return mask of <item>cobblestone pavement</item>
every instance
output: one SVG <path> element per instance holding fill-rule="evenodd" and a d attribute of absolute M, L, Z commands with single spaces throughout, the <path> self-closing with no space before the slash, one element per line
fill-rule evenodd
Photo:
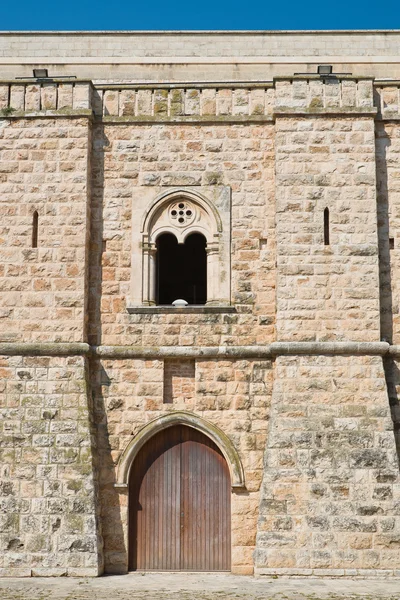
<path fill-rule="evenodd" d="M 93 579 L 55 578 L 0 579 L 0 600 L 135 600 L 140 599 L 157 600 L 316 600 L 362 599 L 367 600 L 400 600 L 400 580 L 368 580 L 306 579 L 280 579 L 243 577 L 226 574 L 134 574 L 122 576 L 110 576 Z"/>

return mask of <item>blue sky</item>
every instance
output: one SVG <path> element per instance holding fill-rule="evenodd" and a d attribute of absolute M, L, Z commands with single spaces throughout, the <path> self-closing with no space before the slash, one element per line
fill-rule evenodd
<path fill-rule="evenodd" d="M 52 0 L 25 0 L 11 1 L 3 0 L 0 12 L 0 30 L 119 30 L 124 29 L 135 30 L 164 29 L 168 30 L 207 29 L 391 29 L 400 28 L 400 0 L 387 0 L 380 2 L 369 0 L 302 0 L 276 0 L 272 2 L 265 0 L 94 0 L 65 0 L 59 2 Z"/>

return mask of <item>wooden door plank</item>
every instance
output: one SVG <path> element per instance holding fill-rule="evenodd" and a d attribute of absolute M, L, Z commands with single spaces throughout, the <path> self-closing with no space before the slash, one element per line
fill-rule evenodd
<path fill-rule="evenodd" d="M 211 571 L 230 570 L 231 551 L 230 532 L 230 473 L 224 457 L 212 441 L 201 433 L 184 426 L 175 426 L 161 432 L 149 441 L 139 453 L 133 466 L 130 479 L 129 498 L 130 530 L 129 568 L 143 570 L 166 570 Z"/>

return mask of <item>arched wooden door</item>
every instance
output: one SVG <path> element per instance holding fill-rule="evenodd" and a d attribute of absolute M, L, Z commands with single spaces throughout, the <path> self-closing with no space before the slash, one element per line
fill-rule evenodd
<path fill-rule="evenodd" d="M 165 429 L 150 439 L 140 451 L 132 467 L 130 478 L 129 513 L 129 566 L 131 570 L 230 571 L 231 549 L 230 531 L 231 527 L 230 495 L 231 489 L 229 469 L 224 457 L 216 445 L 205 435 L 189 427 L 181 425 Z"/>

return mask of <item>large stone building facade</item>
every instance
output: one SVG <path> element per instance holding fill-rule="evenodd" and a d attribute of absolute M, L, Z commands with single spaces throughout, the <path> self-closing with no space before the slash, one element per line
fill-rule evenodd
<path fill-rule="evenodd" d="M 138 514 L 132 496 L 139 463 L 150 459 L 155 439 L 168 443 L 169 431 L 195 431 L 227 468 L 230 492 L 216 499 L 229 523 L 225 568 L 243 574 L 360 576 L 400 574 L 400 477 L 396 447 L 400 346 L 399 296 L 400 262 L 400 32 L 298 32 L 122 33 L 4 33 L 0 35 L 0 470 L 0 574 L 6 576 L 123 574 L 135 566 L 142 533 L 131 527 Z M 187 307 L 170 304 L 183 272 L 190 271 L 192 259 L 195 280 Z M 149 502 L 161 507 L 167 502 L 160 480 L 153 478 Z M 196 497 L 208 496 L 216 481 L 206 471 Z M 165 547 L 150 546 L 150 554 L 168 555 L 174 542 L 167 537 Z M 147 555 L 147 568 L 169 568 L 169 563 L 156 563 Z M 318 74 L 317 66 L 331 63 L 334 74 Z M 218 568 L 205 561 L 203 569 Z"/>

